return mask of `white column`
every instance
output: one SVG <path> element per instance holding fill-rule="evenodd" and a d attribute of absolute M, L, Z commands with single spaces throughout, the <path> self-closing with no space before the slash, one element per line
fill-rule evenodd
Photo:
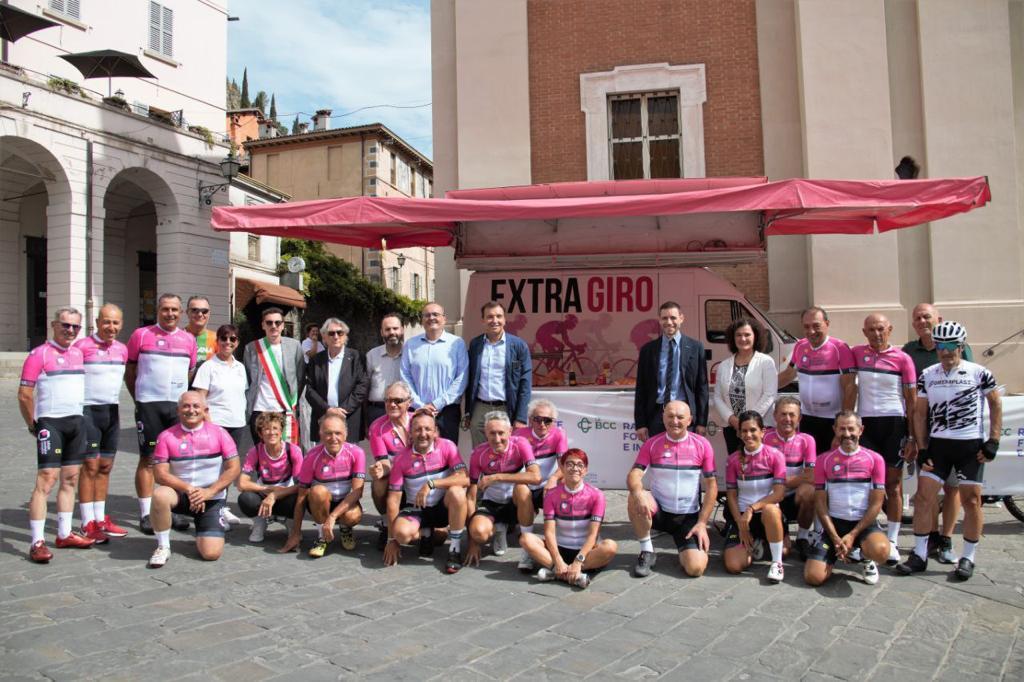
<path fill-rule="evenodd" d="M 82 194 L 74 202 L 72 192 L 57 193 L 51 190 L 47 210 L 47 317 L 52 318 L 56 310 L 64 306 L 73 306 L 85 314 L 86 292 L 86 249 L 85 245 L 86 219 Z"/>

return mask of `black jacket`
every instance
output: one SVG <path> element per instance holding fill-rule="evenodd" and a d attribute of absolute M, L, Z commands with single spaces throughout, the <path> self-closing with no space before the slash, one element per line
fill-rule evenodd
<path fill-rule="evenodd" d="M 342 368 L 338 378 L 338 392 L 339 406 L 348 412 L 347 420 L 348 441 L 354 443 L 362 440 L 362 407 L 368 392 L 369 378 L 362 353 L 346 346 L 343 352 Z M 319 441 L 319 420 L 328 410 L 328 353 L 325 349 L 313 357 L 306 368 L 306 397 L 311 406 L 310 433 L 312 440 Z"/>
<path fill-rule="evenodd" d="M 679 364 L 681 376 L 680 389 L 683 395 L 681 397 L 690 407 L 692 418 L 691 427 L 708 425 L 709 391 L 705 350 L 702 343 L 683 334 L 681 338 Z M 648 428 L 652 422 L 658 423 L 661 418 L 661 409 L 658 404 L 658 369 L 661 346 L 663 336 L 658 337 L 641 347 L 638 361 L 635 394 L 634 415 L 636 428 Z"/>

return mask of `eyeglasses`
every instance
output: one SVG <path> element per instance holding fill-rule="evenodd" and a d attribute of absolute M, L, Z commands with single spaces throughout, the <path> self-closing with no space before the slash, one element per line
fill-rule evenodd
<path fill-rule="evenodd" d="M 238 336 L 221 336 L 217 339 L 222 342 L 230 342 L 234 343 L 238 341 Z"/>
<path fill-rule="evenodd" d="M 263 324 L 267 326 L 277 327 L 285 325 L 283 320 L 263 320 Z"/>
<path fill-rule="evenodd" d="M 533 416 L 530 421 L 536 424 L 551 425 L 555 420 L 551 417 L 547 417 Z"/>
<path fill-rule="evenodd" d="M 211 309 L 207 308 L 190 308 L 188 313 L 193 313 L 201 315 L 209 315 Z"/>
<path fill-rule="evenodd" d="M 72 331 L 77 332 L 81 329 L 81 325 L 77 324 L 67 323 L 61 322 L 60 325 L 64 331 Z"/>
<path fill-rule="evenodd" d="M 577 460 L 571 460 L 573 461 L 568 461 L 563 464 L 563 468 L 567 470 L 583 470 L 586 468 L 586 464 L 584 462 Z"/>
<path fill-rule="evenodd" d="M 431 312 L 427 313 L 425 312 L 420 316 L 424 319 L 439 318 L 444 317 L 444 312 Z"/>
<path fill-rule="evenodd" d="M 335 337 L 345 336 L 348 333 L 340 330 L 332 330 L 324 333 L 326 336 Z"/>
<path fill-rule="evenodd" d="M 409 402 L 410 398 L 387 398 L 385 401 L 386 404 L 391 405 L 400 405 L 404 403 Z"/>
<path fill-rule="evenodd" d="M 952 351 L 956 350 L 960 348 L 960 344 L 956 342 L 936 342 L 936 346 L 938 350 L 948 351 Z"/>

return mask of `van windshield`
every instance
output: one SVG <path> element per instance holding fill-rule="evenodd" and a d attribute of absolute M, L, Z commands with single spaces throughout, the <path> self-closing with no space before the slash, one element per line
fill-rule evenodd
<path fill-rule="evenodd" d="M 796 342 L 799 340 L 784 329 L 780 327 L 758 306 L 748 299 L 744 299 L 744 303 L 754 308 L 771 328 L 780 338 L 782 342 L 787 344 Z"/>

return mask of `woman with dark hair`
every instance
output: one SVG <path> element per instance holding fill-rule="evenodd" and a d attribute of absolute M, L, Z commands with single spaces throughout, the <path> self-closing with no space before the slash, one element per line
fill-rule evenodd
<path fill-rule="evenodd" d="M 777 394 L 777 371 L 773 358 L 763 353 L 766 333 L 758 321 L 747 318 L 741 318 L 732 322 L 726 330 L 726 340 L 732 355 L 718 365 L 712 403 L 722 426 L 728 452 L 735 452 L 741 444 L 737 434 L 739 414 L 751 409 L 764 417 L 771 411 Z"/>
<path fill-rule="evenodd" d="M 260 441 L 246 454 L 237 485 L 240 492 L 238 502 L 243 514 L 254 520 L 249 538 L 249 542 L 262 542 L 269 521 L 274 517 L 282 518 L 286 526 L 293 520 L 298 488 L 293 479 L 301 466 L 303 459 L 302 449 L 296 444 L 283 442 L 285 419 L 283 413 L 265 412 L 256 419 L 256 428 Z"/>
<path fill-rule="evenodd" d="M 727 572 L 735 574 L 744 571 L 763 551 L 763 544 L 755 557 L 755 546 L 766 539 L 772 556 L 767 578 L 770 582 L 777 583 L 782 581 L 784 575 L 782 562 L 783 542 L 783 521 L 779 503 L 784 498 L 786 477 L 785 458 L 782 452 L 763 443 L 764 423 L 760 414 L 754 411 L 745 411 L 738 416 L 739 435 L 743 445 L 729 456 L 726 469 L 727 501 L 724 551 L 723 558 Z"/>
<path fill-rule="evenodd" d="M 301 344 L 305 362 L 307 363 L 324 348 L 323 344 L 320 338 L 320 330 L 317 323 L 307 323 L 304 328 L 304 338 Z"/>
<path fill-rule="evenodd" d="M 216 355 L 200 366 L 193 381 L 193 389 L 205 395 L 209 411 L 209 420 L 228 431 L 235 444 L 239 446 L 246 427 L 246 399 L 245 394 L 248 384 L 244 365 L 233 357 L 238 346 L 239 338 L 239 330 L 232 324 L 223 324 L 216 331 Z"/>

